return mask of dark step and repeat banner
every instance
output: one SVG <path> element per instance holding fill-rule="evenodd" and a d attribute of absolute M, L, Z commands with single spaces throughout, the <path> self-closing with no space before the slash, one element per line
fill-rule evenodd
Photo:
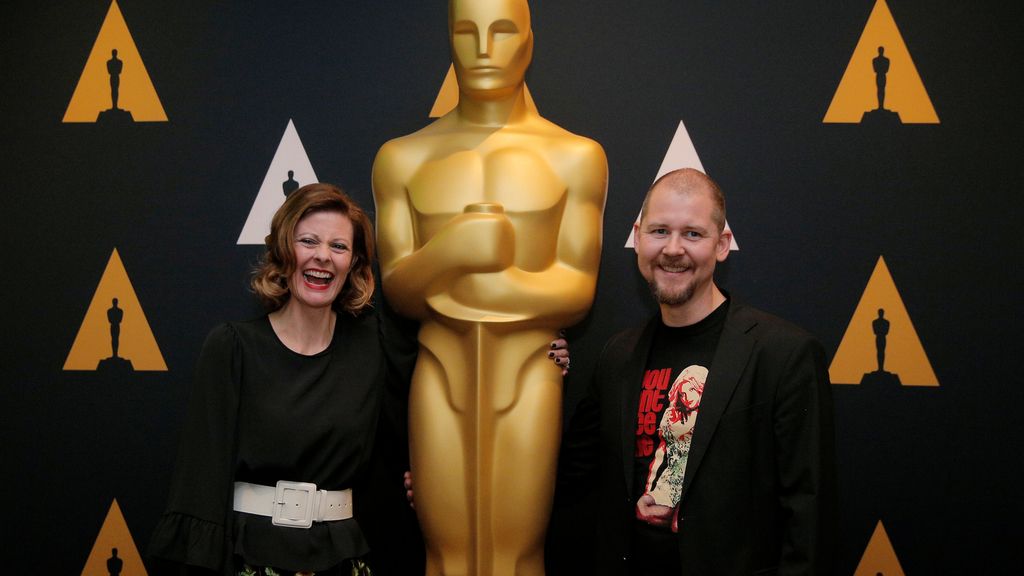
<path fill-rule="evenodd" d="M 657 175 L 679 167 L 698 167 L 722 184 L 735 243 L 718 279 L 734 296 L 803 325 L 819 337 L 829 352 L 837 419 L 842 541 L 836 575 L 1006 574 L 1021 566 L 1022 465 L 1021 308 L 1022 81 L 1020 71 L 1022 20 L 1012 3 L 887 0 L 741 2 L 534 0 L 535 53 L 526 83 L 539 112 L 557 124 L 601 142 L 609 156 L 610 176 L 597 300 L 589 319 L 569 330 L 573 357 L 564 410 L 572 414 L 604 339 L 656 311 L 636 268 L 631 232 L 644 192 Z M 214 324 L 261 313 L 246 285 L 272 214 L 294 187 L 314 181 L 335 182 L 371 212 L 370 162 L 384 141 L 416 130 L 454 107 L 458 98 L 448 54 L 445 1 L 180 2 L 85 0 L 73 2 L 16 2 L 5 7 L 2 41 L 3 211 L 8 252 L 4 289 L 3 438 L 7 564 L 20 573 L 140 576 L 162 572 L 143 552 L 165 500 L 194 364 L 204 337 Z M 394 430 L 381 430 L 377 460 L 360 500 L 378 574 L 410 574 L 422 568 L 422 544 L 401 488 L 401 442 Z M 546 549 L 551 573 L 586 573 L 594 527 L 586 494 L 554 517 Z"/>

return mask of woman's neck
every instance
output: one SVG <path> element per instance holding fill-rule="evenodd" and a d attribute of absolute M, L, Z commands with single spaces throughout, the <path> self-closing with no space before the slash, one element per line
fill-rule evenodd
<path fill-rule="evenodd" d="M 283 344 L 294 352 L 305 355 L 314 355 L 326 349 L 332 341 L 336 319 L 336 314 L 330 307 L 314 308 L 297 304 L 291 298 L 278 310 L 269 314 L 269 320 L 274 331 Z"/>

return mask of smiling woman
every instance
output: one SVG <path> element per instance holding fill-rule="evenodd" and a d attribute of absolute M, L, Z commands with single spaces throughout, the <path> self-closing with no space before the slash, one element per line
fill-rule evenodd
<path fill-rule="evenodd" d="M 188 571 L 212 570 L 226 575 L 288 573 L 348 574 L 369 572 L 360 559 L 369 551 L 361 530 L 352 515 L 352 483 L 365 470 L 373 440 L 386 370 L 376 316 L 368 306 L 375 286 L 371 267 L 374 249 L 373 229 L 365 213 L 339 189 L 327 184 L 312 184 L 294 191 L 273 217 L 265 258 L 253 274 L 252 287 L 269 313 L 252 321 L 223 323 L 209 334 L 200 357 L 168 506 L 151 540 L 150 554 L 188 566 Z"/>
<path fill-rule="evenodd" d="M 293 292 L 290 286 L 297 286 L 295 272 L 300 272 L 300 254 L 312 256 L 319 244 L 323 244 L 334 253 L 341 251 L 351 254 L 351 260 L 344 270 L 351 276 L 347 284 L 345 276 L 335 279 L 336 291 L 345 288 L 341 298 L 331 299 L 335 310 L 356 313 L 370 302 L 374 289 L 372 262 L 374 255 L 374 237 L 371 223 L 361 208 L 338 188 L 329 184 L 316 183 L 305 186 L 291 194 L 272 219 L 271 232 L 266 239 L 267 252 L 262 263 L 254 273 L 252 288 L 270 312 L 278 310 L 288 301 Z M 347 221 L 347 231 L 333 228 L 328 220 L 343 228 L 342 220 Z M 314 235 L 332 233 L 348 236 L 322 237 Z M 343 240 L 344 248 L 334 245 Z"/>
<path fill-rule="evenodd" d="M 372 226 L 363 210 L 334 185 L 310 184 L 292 192 L 273 217 L 263 259 L 252 275 L 251 286 L 268 313 L 252 321 L 222 323 L 211 331 L 200 355 L 168 504 L 150 542 L 150 555 L 186 566 L 185 574 L 216 573 L 231 576 L 285 574 L 368 575 L 370 570 L 362 560 L 369 550 L 361 528 L 352 515 L 352 485 L 367 470 L 388 367 L 377 316 L 369 304 L 374 291 L 373 261 L 375 244 Z M 543 357 L 561 367 L 569 366 L 563 339 L 544 348 Z M 395 477 L 396 496 L 401 486 Z"/>
<path fill-rule="evenodd" d="M 296 228 L 295 256 L 296 265 L 288 283 L 293 296 L 285 305 L 291 304 L 313 308 L 330 307 L 334 301 L 346 279 L 353 260 L 351 250 L 353 231 L 353 224 L 349 218 L 337 212 L 319 212 L 308 215 L 301 220 Z"/>

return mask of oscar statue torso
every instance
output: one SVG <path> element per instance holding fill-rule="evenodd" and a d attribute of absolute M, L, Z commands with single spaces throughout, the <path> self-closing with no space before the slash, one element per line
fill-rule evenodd
<path fill-rule="evenodd" d="M 384 292 L 395 309 L 421 321 L 421 348 L 410 395 L 410 443 L 418 512 L 428 544 L 428 574 L 508 574 L 500 566 L 534 566 L 523 574 L 543 574 L 542 545 L 554 487 L 561 417 L 561 374 L 544 356 L 558 329 L 580 321 L 592 304 L 600 253 L 601 223 L 607 176 L 605 154 L 595 142 L 571 134 L 536 116 L 500 129 L 462 127 L 457 116 L 451 115 L 412 135 L 391 141 L 380 150 L 374 172 Z M 469 547 L 462 554 L 450 550 Z"/>
<path fill-rule="evenodd" d="M 543 575 L 543 544 L 553 493 L 561 424 L 561 373 L 545 356 L 557 330 L 580 321 L 592 305 L 600 259 L 601 227 L 607 180 L 607 162 L 600 146 L 544 120 L 524 99 L 522 77 L 533 46 L 527 8 L 522 0 L 455 2 L 451 11 L 453 52 L 460 83 L 460 103 L 456 109 L 418 132 L 385 143 L 375 160 L 373 177 L 383 291 L 394 310 L 421 321 L 420 349 L 410 393 L 410 449 L 417 513 L 426 542 L 428 575 Z"/>

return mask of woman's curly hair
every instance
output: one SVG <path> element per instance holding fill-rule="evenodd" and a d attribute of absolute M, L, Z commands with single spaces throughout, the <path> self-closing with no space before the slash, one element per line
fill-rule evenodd
<path fill-rule="evenodd" d="M 313 183 L 293 191 L 273 216 L 270 233 L 265 239 L 266 253 L 252 274 L 251 287 L 268 311 L 274 311 L 282 307 L 291 296 L 287 281 L 297 267 L 294 247 L 296 227 L 301 219 L 314 212 L 336 212 L 347 217 L 353 223 L 353 258 L 346 282 L 332 306 L 337 311 L 344 311 L 356 315 L 370 303 L 375 286 L 372 268 L 375 247 L 372 225 L 364 211 L 348 196 L 336 186 L 324 183 Z"/>

